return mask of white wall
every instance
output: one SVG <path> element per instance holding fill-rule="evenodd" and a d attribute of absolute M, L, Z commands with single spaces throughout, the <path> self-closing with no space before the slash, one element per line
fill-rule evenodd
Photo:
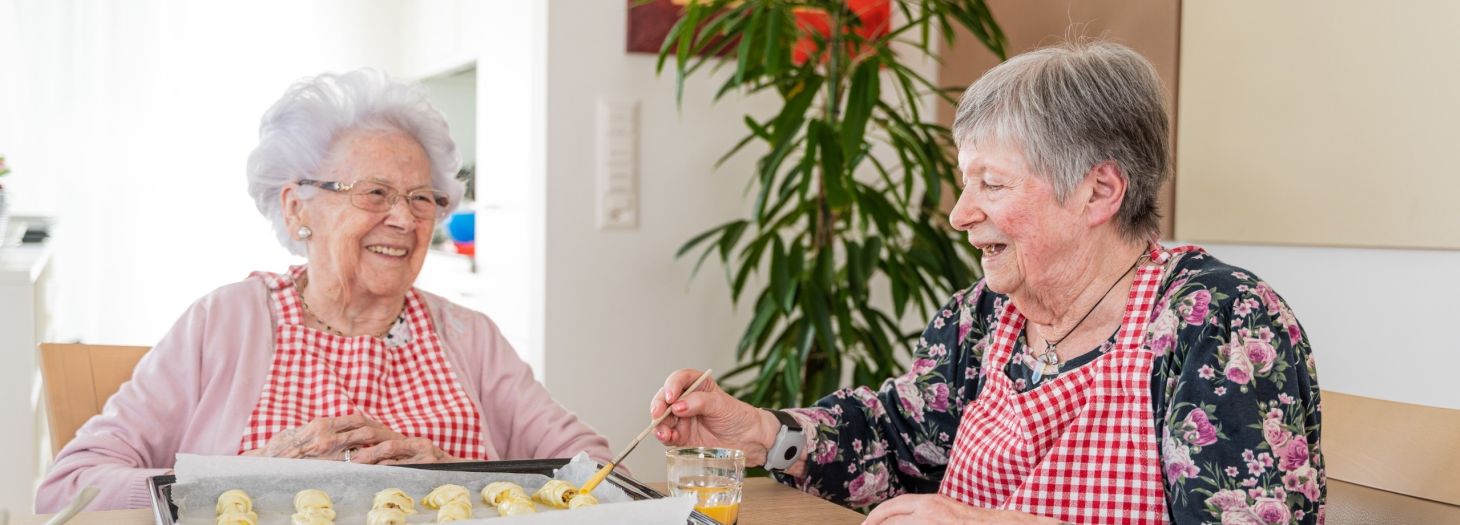
<path fill-rule="evenodd" d="M 1460 250 L 1460 214 L 1455 211 L 1455 195 L 1460 192 L 1460 176 L 1449 154 L 1460 142 L 1460 64 L 1455 51 L 1460 48 L 1460 2 L 1430 0 L 1375 4 L 1361 0 L 1230 0 L 1182 3 L 1176 236 L 1220 242 Z"/>
<path fill-rule="evenodd" d="M 715 172 L 712 163 L 740 138 L 744 113 L 769 114 L 775 107 L 774 99 L 763 97 L 746 100 L 732 95 L 712 106 L 715 81 L 702 78 L 686 83 L 683 113 L 674 106 L 674 76 L 655 77 L 653 56 L 625 54 L 625 3 L 580 0 L 550 2 L 548 12 L 545 359 L 546 384 L 556 397 L 607 436 L 617 448 L 646 426 L 648 402 L 670 371 L 684 367 L 729 369 L 734 359 L 734 345 L 748 317 L 748 306 L 733 312 L 721 272 L 714 262 L 707 262 L 701 275 L 692 282 L 688 276 L 694 262 L 672 259 L 679 245 L 704 229 L 742 215 L 749 205 L 742 197 L 753 155 L 740 157 Z M 640 101 L 640 227 L 625 231 L 597 231 L 595 224 L 595 109 L 598 98 Z M 626 463 L 641 480 L 664 480 L 662 448 L 651 438 Z"/>
<path fill-rule="evenodd" d="M 1288 301 L 1312 342 L 1322 389 L 1414 404 L 1460 409 L 1460 393 L 1449 373 L 1460 368 L 1460 346 L 1452 329 L 1460 318 L 1460 251 L 1294 247 L 1201 243 L 1211 253 L 1226 262 L 1248 269 L 1267 281 Z"/>

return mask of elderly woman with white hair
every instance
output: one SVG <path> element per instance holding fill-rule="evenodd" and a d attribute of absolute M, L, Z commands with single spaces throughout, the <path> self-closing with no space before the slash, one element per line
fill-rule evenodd
<path fill-rule="evenodd" d="M 607 461 L 607 441 L 554 401 L 488 317 L 414 288 L 436 224 L 459 202 L 464 190 L 455 177 L 460 163 L 444 117 L 430 104 L 423 89 L 368 69 L 343 74 L 326 74 L 294 84 L 262 118 L 259 144 L 247 162 L 248 190 L 289 251 L 307 258 L 307 263 L 279 274 L 261 272 L 218 289 L 196 302 L 137 366 L 134 376 L 61 452 L 37 496 L 37 511 L 53 512 L 82 486 L 101 488 L 94 510 L 148 506 L 146 479 L 170 469 L 177 453 L 325 459 L 380 464 L 560 457 L 583 451 Z"/>
<path fill-rule="evenodd" d="M 1252 273 L 1190 246 L 1167 248 L 1157 243 L 1156 197 L 1169 166 L 1168 121 L 1158 80 L 1149 61 L 1122 45 L 1096 42 L 1056 46 L 1019 55 L 989 71 L 963 94 L 953 125 L 963 189 L 949 219 L 983 254 L 984 279 L 957 293 L 937 312 L 916 345 L 911 371 L 880 386 L 839 391 L 806 408 L 767 412 L 735 400 L 712 384 L 684 394 L 696 372 L 676 371 L 652 403 L 651 414 L 673 413 L 656 431 L 665 444 L 726 446 L 743 449 L 752 464 L 764 464 L 784 482 L 856 508 L 879 504 L 866 519 L 870 524 L 991 523 L 1141 524 L 1146 523 L 1323 523 L 1326 485 L 1320 443 L 1320 395 L 1309 341 L 1286 302 Z"/>

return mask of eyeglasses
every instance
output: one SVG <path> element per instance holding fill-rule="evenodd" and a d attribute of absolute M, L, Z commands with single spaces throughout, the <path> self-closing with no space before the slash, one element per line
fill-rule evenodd
<path fill-rule="evenodd" d="M 349 183 L 301 179 L 296 182 L 302 186 L 313 186 L 334 192 L 348 194 L 353 205 L 362 210 L 373 212 L 387 212 L 403 197 L 407 200 L 408 206 L 414 216 L 421 219 L 441 219 L 449 203 L 449 197 L 443 192 L 431 189 L 418 189 L 402 194 L 387 185 L 371 181 L 357 181 Z"/>

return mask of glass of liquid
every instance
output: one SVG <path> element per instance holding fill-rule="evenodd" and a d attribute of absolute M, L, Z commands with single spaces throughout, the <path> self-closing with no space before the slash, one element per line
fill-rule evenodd
<path fill-rule="evenodd" d="M 666 453 L 668 469 L 668 486 L 672 496 L 693 495 L 697 498 L 695 509 L 713 519 L 721 525 L 732 525 L 737 522 L 745 468 L 745 457 L 741 450 L 722 448 L 687 447 L 667 449 Z"/>

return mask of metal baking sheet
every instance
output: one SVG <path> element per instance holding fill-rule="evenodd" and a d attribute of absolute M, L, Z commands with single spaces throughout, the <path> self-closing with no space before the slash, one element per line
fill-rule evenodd
<path fill-rule="evenodd" d="M 569 458 L 492 461 L 486 462 L 465 462 L 407 465 L 399 466 L 416 469 L 467 472 L 510 473 L 552 475 L 553 471 L 569 463 Z M 171 497 L 171 489 L 176 480 L 175 475 L 162 475 L 149 478 L 148 483 L 153 505 L 154 514 L 157 525 L 177 525 L 178 510 Z M 632 478 L 613 471 L 605 481 L 622 489 L 636 500 L 664 498 L 664 495 Z M 716 521 L 695 510 L 687 520 L 687 525 L 718 525 Z"/>

